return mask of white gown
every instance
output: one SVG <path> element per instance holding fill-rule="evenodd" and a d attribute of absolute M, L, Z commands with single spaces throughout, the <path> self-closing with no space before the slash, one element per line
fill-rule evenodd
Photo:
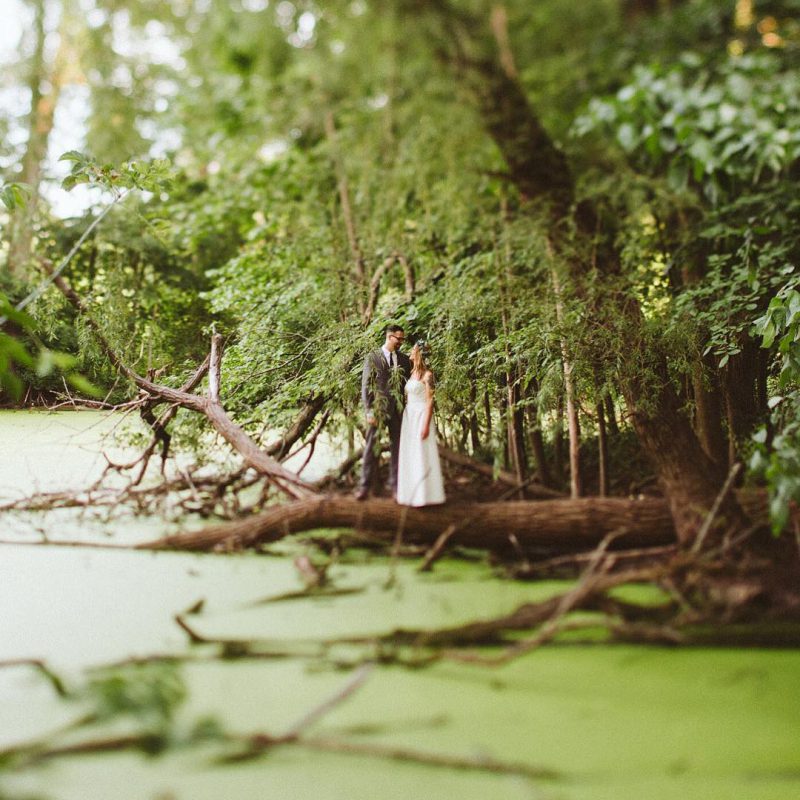
<path fill-rule="evenodd" d="M 431 418 L 428 437 L 423 440 L 420 435 L 427 409 L 426 386 L 422 381 L 412 378 L 407 381 L 406 390 L 407 403 L 403 414 L 399 450 L 397 496 L 397 502 L 402 505 L 421 506 L 444 503 L 445 499 L 443 481 L 438 452 L 435 424 Z"/>

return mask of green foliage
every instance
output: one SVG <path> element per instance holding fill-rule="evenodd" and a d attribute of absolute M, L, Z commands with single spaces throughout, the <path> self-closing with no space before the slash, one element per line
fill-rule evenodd
<path fill-rule="evenodd" d="M 100 396 L 100 390 L 78 372 L 74 370 L 77 360 L 73 355 L 44 347 L 34 334 L 35 322 L 33 318 L 22 312 L 17 311 L 9 302 L 7 297 L 0 292 L 0 317 L 4 318 L 15 325 L 20 334 L 13 335 L 0 331 L 0 386 L 15 402 L 20 399 L 25 385 L 28 381 L 24 379 L 31 373 L 38 378 L 45 378 L 57 371 L 73 387 L 89 397 Z M 31 339 L 39 351 L 34 355 L 24 341 L 25 336 Z M 22 372 L 22 377 L 16 373 Z"/>
<path fill-rule="evenodd" d="M 100 721 L 123 715 L 135 717 L 160 726 L 169 723 L 186 697 L 186 689 L 177 666 L 168 662 L 139 664 L 104 671 L 92 678 L 85 691 L 93 706 L 93 715 Z"/>
<path fill-rule="evenodd" d="M 800 78 L 795 69 L 786 69 L 776 55 L 759 52 L 730 58 L 720 63 L 707 63 L 697 54 L 686 52 L 674 66 L 640 66 L 635 69 L 633 79 L 610 99 L 593 99 L 585 114 L 576 121 L 575 130 L 579 136 L 593 130 L 609 132 L 639 168 L 666 175 L 671 186 L 677 190 L 694 183 L 713 204 L 719 202 L 725 194 L 745 189 L 763 180 L 775 179 L 786 171 L 800 156 Z"/>
<path fill-rule="evenodd" d="M 753 324 L 787 283 L 798 257 L 798 206 L 793 196 L 800 142 L 800 84 L 791 47 L 770 50 L 734 27 L 731 8 L 710 0 L 671 4 L 671 13 L 626 17 L 630 7 L 613 0 L 507 2 L 509 43 L 523 87 L 548 131 L 569 150 L 581 201 L 590 200 L 598 213 L 595 240 L 555 263 L 547 248 L 548 224 L 516 195 L 496 147 L 442 59 L 442 14 L 425 4 L 344 2 L 211 5 L 133 4 L 127 11 L 131 42 L 153 35 L 170 55 L 161 61 L 115 51 L 114 15 L 99 15 L 78 45 L 92 102 L 84 151 L 63 154 L 71 169 L 62 186 L 96 186 L 119 198 L 135 188 L 143 194 L 114 207 L 70 262 L 70 280 L 122 358 L 142 372 L 154 368 L 178 383 L 205 356 L 212 329 L 226 335 L 222 390 L 227 406 L 253 434 L 284 426 L 310 398 L 324 394 L 335 434 L 358 426 L 360 363 L 392 320 L 431 342 L 438 411 L 446 433 L 466 439 L 466 425 L 478 419 L 484 454 L 500 456 L 505 443 L 501 416 L 509 379 L 522 391 L 522 408 L 537 408 L 548 435 L 555 426 L 564 357 L 569 356 L 590 433 L 592 401 L 627 374 L 662 381 L 662 361 L 680 391 L 703 354 L 714 357 L 713 371 L 725 370 L 753 342 Z M 105 389 L 117 380 L 86 327 L 54 292 L 31 309 L 43 347 L 75 356 L 74 368 Z M 37 256 L 57 263 L 87 229 L 90 216 L 77 220 L 43 220 L 36 236 Z M 371 277 L 397 253 L 415 270 L 416 294 L 409 303 L 398 262 L 383 274 L 372 319 L 363 324 Z M 608 310 L 623 297 L 636 302 L 647 320 L 641 332 Z M 475 35 L 477 56 L 497 53 L 489 24 Z M 476 1 L 452 6 L 475 14 L 475 28 L 489 20 L 490 4 Z M 586 275 L 580 287 L 569 282 L 576 263 Z M 357 280 L 353 236 L 366 278 Z M 149 140 L 166 158 L 147 161 Z M 129 397 L 130 387 L 119 382 L 113 400 Z M 561 313 L 556 316 L 554 276 L 559 278 Z M 342 178 L 347 182 L 348 214 L 342 206 Z M 29 366 L 31 380 L 51 386 Z M 782 359 L 777 338 L 768 348 Z"/>
<path fill-rule="evenodd" d="M 777 342 L 781 360 L 778 381 L 778 393 L 769 400 L 771 411 L 770 425 L 759 430 L 754 437 L 755 447 L 750 466 L 753 471 L 764 476 L 771 490 L 770 514 L 774 532 L 779 533 L 788 524 L 790 504 L 800 502 L 800 290 L 800 275 L 793 274 L 772 300 L 765 314 L 755 321 L 755 329 L 762 338 L 763 347 L 770 348 Z"/>
<path fill-rule="evenodd" d="M 674 371 L 681 348 L 691 360 L 711 354 L 722 371 L 757 337 L 770 354 L 773 396 L 769 399 L 770 423 L 756 434 L 750 466 L 753 476 L 766 479 L 771 491 L 771 516 L 776 533 L 786 525 L 790 501 L 800 500 L 800 439 L 797 425 L 799 361 L 797 350 L 797 267 L 800 256 L 800 205 L 796 198 L 796 167 L 800 153 L 800 80 L 790 52 L 770 52 L 756 48 L 740 57 L 688 52 L 669 64 L 638 65 L 631 80 L 611 97 L 593 99 L 572 130 L 580 137 L 599 133 L 611 136 L 628 169 L 643 177 L 621 189 L 631 222 L 625 231 L 623 252 L 628 268 L 652 273 L 640 295 L 645 304 L 658 276 L 667 280 L 665 293 L 660 294 L 664 331 L 672 332 L 671 365 Z"/>
<path fill-rule="evenodd" d="M 153 192 L 167 189 L 174 178 L 174 174 L 168 161 L 162 158 L 144 162 L 127 161 L 118 166 L 110 164 L 99 165 L 91 158 L 77 151 L 69 151 L 60 156 L 59 161 L 66 161 L 72 164 L 70 174 L 62 180 L 62 188 L 69 190 L 80 184 L 87 184 L 118 192 L 123 189 L 137 189 Z"/>
<path fill-rule="evenodd" d="M 0 199 L 8 211 L 12 211 L 18 208 L 25 208 L 29 195 L 29 187 L 21 183 L 12 182 L 3 184 L 0 188 Z"/>
<path fill-rule="evenodd" d="M 13 399 L 18 400 L 22 392 L 23 384 L 13 370 L 13 366 L 32 368 L 34 364 L 34 360 L 24 345 L 15 337 L 0 331 L 0 385 Z M 30 329 L 33 321 L 26 315 L 15 310 L 6 296 L 0 293 L 0 316 L 4 317 L 17 325 L 21 329 Z"/>
<path fill-rule="evenodd" d="M 800 379 L 800 291 L 800 275 L 792 274 L 791 280 L 785 284 L 771 301 L 766 313 L 755 322 L 756 331 L 763 337 L 762 341 L 763 347 L 770 348 L 777 341 L 782 360 L 779 383 L 781 388 L 786 388 Z"/>

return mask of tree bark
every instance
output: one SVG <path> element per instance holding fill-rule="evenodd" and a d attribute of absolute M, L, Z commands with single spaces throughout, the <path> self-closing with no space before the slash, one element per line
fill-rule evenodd
<path fill-rule="evenodd" d="M 554 455 L 554 469 L 559 485 L 563 481 L 564 471 L 564 404 L 563 395 L 559 394 L 556 403 L 555 415 L 553 435 Z"/>
<path fill-rule="evenodd" d="M 561 347 L 563 372 L 566 400 L 566 411 L 568 427 L 570 478 L 570 495 L 574 498 L 579 497 L 582 493 L 581 469 L 580 460 L 580 427 L 575 392 L 572 361 L 567 351 L 566 344 L 562 338 L 560 345 Z M 557 321 L 560 326 L 564 324 L 564 315 L 561 284 L 556 269 L 551 267 L 551 276 L 556 302 L 556 315 Z"/>
<path fill-rule="evenodd" d="M 684 0 L 621 0 L 621 8 L 624 18 L 632 23 L 640 20 L 640 19 L 652 16 L 660 12 L 667 11 L 686 1 Z"/>
<path fill-rule="evenodd" d="M 317 395 L 307 402 L 293 424 L 280 437 L 263 449 L 267 455 L 273 456 L 279 460 L 283 459 L 289 452 L 291 448 L 303 435 L 310 427 L 320 410 L 324 407 L 326 400 L 325 395 Z"/>
<path fill-rule="evenodd" d="M 615 435 L 619 434 L 619 427 L 616 418 L 616 414 L 614 405 L 614 401 L 609 391 L 607 391 L 604 396 L 604 403 L 608 428 L 612 435 Z"/>
<path fill-rule="evenodd" d="M 28 121 L 28 140 L 23 158 L 21 179 L 29 188 L 28 206 L 15 215 L 9 240 L 8 268 L 10 273 L 20 277 L 26 277 L 32 253 L 33 227 L 39 201 L 43 164 L 46 157 L 49 139 L 53 127 L 55 110 L 61 91 L 67 59 L 67 29 L 68 8 L 62 9 L 59 46 L 52 64 L 48 64 L 45 52 L 47 34 L 45 28 L 46 5 L 44 0 L 36 0 L 33 25 L 35 39 L 34 50 L 31 60 L 29 87 L 31 95 L 31 106 Z"/>
<path fill-rule="evenodd" d="M 527 407 L 530 444 L 539 480 L 541 484 L 548 487 L 552 486 L 552 480 L 547 461 L 538 406 L 538 401 L 533 398 L 538 396 L 539 388 L 538 381 L 534 378 L 528 387 L 529 403 Z"/>
<path fill-rule="evenodd" d="M 729 465 L 737 461 L 739 444 L 751 435 L 759 421 L 761 410 L 758 403 L 758 387 L 761 362 L 759 345 L 748 337 L 742 344 L 740 352 L 731 356 L 725 368 L 721 371 L 726 418 L 728 427 Z"/>
<path fill-rule="evenodd" d="M 634 377 L 624 386 L 634 428 L 643 447 L 654 466 L 671 509 L 680 542 L 685 545 L 692 543 L 724 483 L 726 471 L 707 456 L 689 425 L 677 394 L 671 384 L 665 360 L 660 358 L 649 364 L 638 386 Z M 721 506 L 719 518 L 730 524 L 743 524 L 742 512 L 731 495 Z M 645 394 L 650 395 L 650 403 L 639 403 L 638 399 Z"/>
<path fill-rule="evenodd" d="M 596 408 L 598 431 L 598 496 L 603 497 L 608 496 L 609 490 L 608 444 L 602 398 L 596 402 Z"/>
<path fill-rule="evenodd" d="M 450 526 L 456 527 L 449 543 L 485 549 L 508 550 L 512 534 L 524 549 L 554 547 L 561 551 L 594 549 L 609 533 L 620 533 L 615 545 L 626 547 L 659 546 L 675 542 L 675 533 L 667 503 L 658 499 L 585 498 L 574 500 L 556 500 L 446 505 L 417 509 L 398 505 L 393 500 L 375 499 L 360 502 L 351 497 L 325 496 L 276 506 L 255 517 L 167 537 L 140 545 L 140 549 L 210 550 L 216 548 L 246 548 L 278 540 L 289 534 L 320 528 L 353 528 L 401 535 L 408 543 L 431 543 Z"/>
<path fill-rule="evenodd" d="M 728 449 L 725 432 L 722 425 L 723 417 L 722 401 L 715 366 L 707 359 L 699 360 L 693 365 L 692 380 L 692 388 L 695 406 L 694 428 L 702 447 L 711 460 L 720 466 L 728 463 Z"/>
<path fill-rule="evenodd" d="M 470 372 L 469 388 L 470 394 L 470 409 L 468 422 L 470 438 L 470 442 L 473 454 L 476 454 L 480 448 L 479 424 L 476 411 L 477 399 L 477 392 L 474 373 Z"/>
<path fill-rule="evenodd" d="M 508 420 L 508 442 L 512 465 L 518 481 L 521 484 L 525 483 L 527 475 L 527 458 L 525 450 L 524 427 L 524 411 L 520 407 L 520 389 L 516 371 L 513 367 L 507 374 Z"/>

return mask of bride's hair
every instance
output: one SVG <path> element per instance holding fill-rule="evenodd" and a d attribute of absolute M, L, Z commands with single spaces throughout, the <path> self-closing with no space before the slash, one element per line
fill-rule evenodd
<path fill-rule="evenodd" d="M 417 342 L 412 349 L 410 355 L 413 371 L 423 376 L 428 370 L 428 368 L 425 357 L 427 348 L 426 342 Z"/>

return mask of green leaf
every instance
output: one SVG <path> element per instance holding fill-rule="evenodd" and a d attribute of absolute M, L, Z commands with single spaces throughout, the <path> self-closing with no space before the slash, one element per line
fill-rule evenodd
<path fill-rule="evenodd" d="M 776 334 L 776 327 L 770 319 L 766 324 L 761 332 L 762 334 L 762 347 L 767 348 L 771 347 L 774 341 Z"/>
<path fill-rule="evenodd" d="M 77 163 L 88 163 L 89 159 L 81 152 L 76 150 L 72 150 L 64 153 L 59 157 L 58 161 L 67 161 Z"/>
<path fill-rule="evenodd" d="M 0 368 L 0 384 L 9 394 L 15 401 L 19 400 L 22 394 L 23 385 L 21 381 L 17 376 L 10 372 Z"/>
<path fill-rule="evenodd" d="M 22 366 L 32 368 L 34 363 L 33 359 L 24 346 L 24 345 L 14 338 L 7 335 L 3 335 L 0 339 L 0 346 L 7 355 L 14 361 Z"/>
<path fill-rule="evenodd" d="M 96 398 L 101 398 L 103 394 L 102 390 L 93 384 L 83 376 L 78 373 L 71 373 L 66 376 L 67 382 L 80 392 L 88 396 Z"/>
<path fill-rule="evenodd" d="M 26 184 L 18 183 L 5 184 L 0 192 L 0 199 L 9 211 L 13 211 L 17 208 L 24 208 L 27 204 L 28 197 L 30 193 L 30 189 Z"/>

